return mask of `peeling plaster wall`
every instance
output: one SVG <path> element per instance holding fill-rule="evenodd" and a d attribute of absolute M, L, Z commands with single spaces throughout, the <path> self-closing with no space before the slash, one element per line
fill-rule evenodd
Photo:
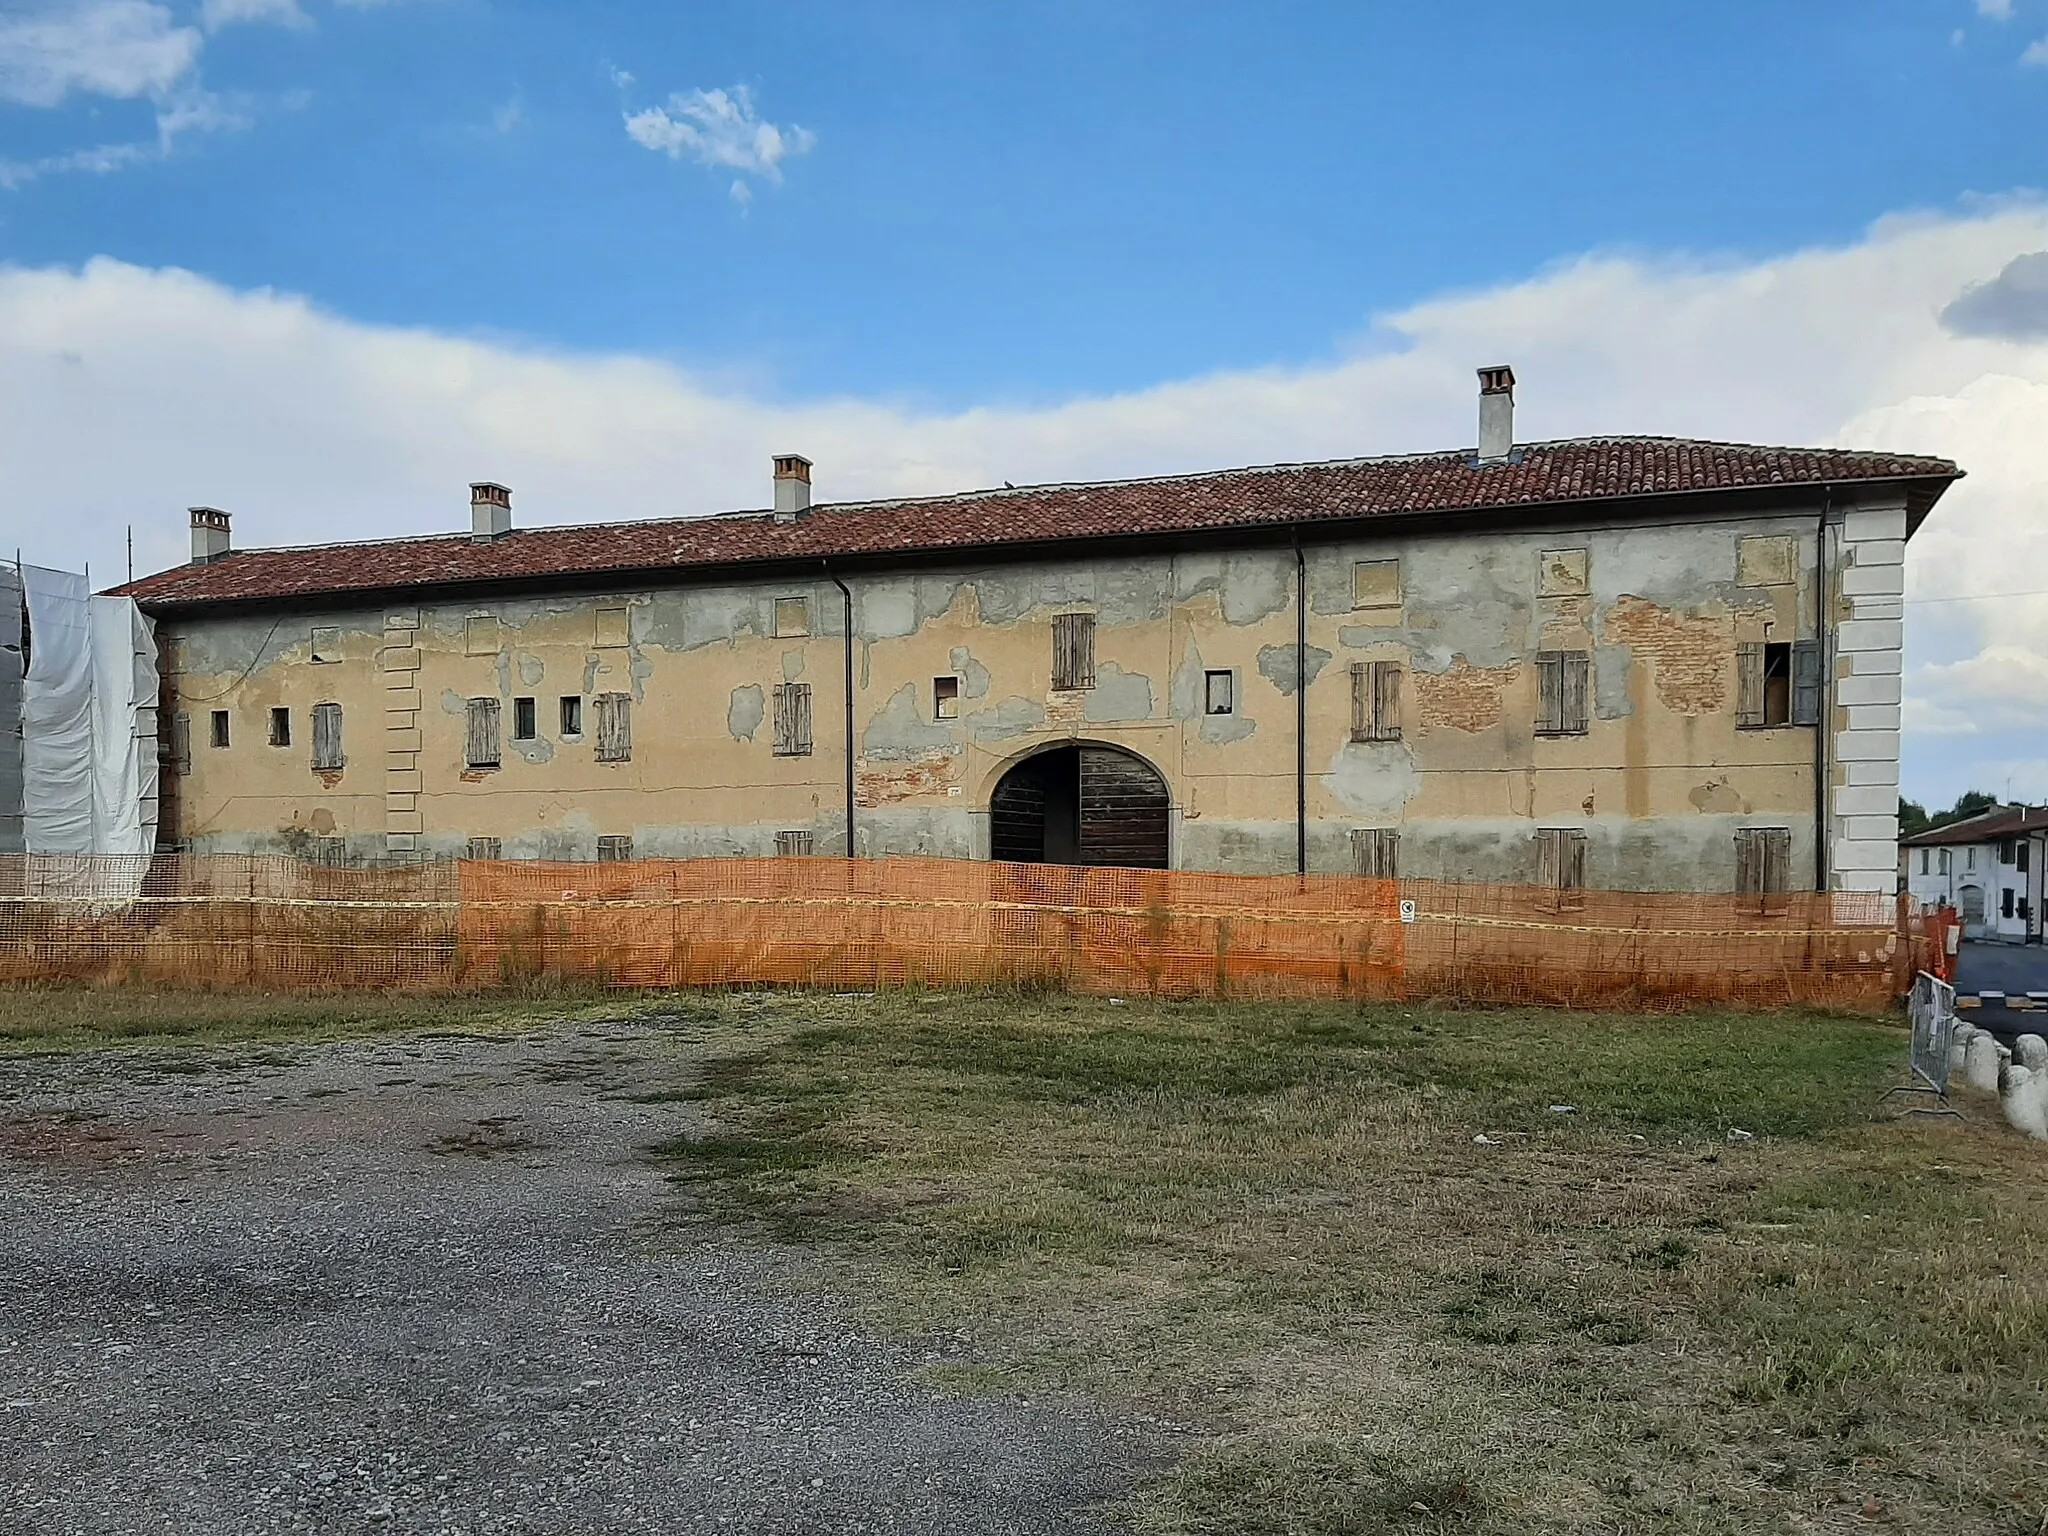
<path fill-rule="evenodd" d="M 460 853 L 471 836 L 496 837 L 507 857 L 593 857 L 599 835 L 630 835 L 639 855 L 769 854 L 778 830 L 809 830 L 819 853 L 845 852 L 841 597 L 829 579 L 439 603 L 401 610 L 162 620 L 196 746 L 177 836 L 194 848 L 281 848 L 308 834 L 344 836 L 356 856 Z M 1737 730 L 1733 716 L 1737 643 L 1812 637 L 1819 621 L 1813 512 L 1739 520 L 1357 539 L 1306 549 L 1310 866 L 1348 871 L 1355 827 L 1399 827 L 1404 873 L 1476 879 L 1531 878 L 1538 827 L 1584 829 L 1595 884 L 1639 888 L 1728 889 L 1738 826 L 1788 827 L 1797 884 L 1813 869 L 1814 730 Z M 1180 867 L 1282 872 L 1294 868 L 1296 653 L 1293 551 L 1273 548 L 853 576 L 857 852 L 986 857 L 988 798 L 1005 768 L 1030 751 L 1083 738 L 1127 747 L 1159 768 L 1173 794 L 1174 860 Z M 1549 647 L 1591 652 L 1591 721 L 1584 736 L 1537 737 L 1535 652 Z M 1403 668 L 1399 741 L 1351 743 L 1351 668 L 1380 660 Z M 1052 618 L 1080 610 L 1096 615 L 1096 686 L 1076 693 L 1051 689 Z M 468 772 L 462 761 L 467 699 L 498 697 L 507 740 L 499 768 Z M 620 692 L 633 698 L 632 761 L 596 762 L 591 696 Z M 343 704 L 348 765 L 330 784 L 309 771 L 311 704 Z M 811 754 L 774 754 L 774 688 L 811 685 Z M 1358 607 L 1357 562 L 1399 562 L 1398 602 Z M 808 634 L 775 634 L 777 599 L 808 598 Z M 209 751 L 203 711 L 230 708 L 234 745 Z M 517 697 L 536 699 L 537 741 L 509 740 Z M 1208 672 L 1230 673 L 1234 710 L 1207 715 Z M 270 707 L 293 710 L 294 746 L 265 745 Z M 311 661 L 314 625 L 336 629 L 339 661 Z M 561 697 L 583 699 L 585 733 L 559 733 Z M 953 717 L 939 718 L 935 679 L 959 680 Z M 1745 537 L 1790 553 L 1775 567 Z M 1864 801 L 1835 792 L 1838 822 Z"/>

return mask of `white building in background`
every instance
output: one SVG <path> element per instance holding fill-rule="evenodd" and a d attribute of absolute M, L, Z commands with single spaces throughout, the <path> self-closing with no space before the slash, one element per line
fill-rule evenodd
<path fill-rule="evenodd" d="M 1900 841 L 1901 873 L 1906 891 L 1926 905 L 1945 903 L 1959 911 L 1966 937 L 2017 943 L 2041 943 L 2044 864 L 2048 864 L 2048 807 L 2004 806 Z"/>

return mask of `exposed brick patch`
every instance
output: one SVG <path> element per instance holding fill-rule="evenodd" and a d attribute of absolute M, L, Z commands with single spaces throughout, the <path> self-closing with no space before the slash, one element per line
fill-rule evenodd
<path fill-rule="evenodd" d="M 943 795 L 954 780 L 958 760 L 952 754 L 929 754 L 909 762 L 892 763 L 886 768 L 861 768 L 856 771 L 855 796 L 858 807 L 869 808 Z"/>
<path fill-rule="evenodd" d="M 1727 626 L 1714 619 L 1679 614 L 1636 596 L 1625 596 L 1609 608 L 1604 625 L 1605 640 L 1629 646 L 1636 664 L 1649 663 L 1661 705 L 1671 712 L 1688 715 L 1715 713 L 1726 707 L 1734 658 L 1734 642 Z"/>
<path fill-rule="evenodd" d="M 1416 671 L 1413 678 L 1420 721 L 1424 728 L 1445 727 L 1475 733 L 1500 723 L 1504 692 L 1512 682 L 1518 669 L 1515 664 L 1497 668 L 1474 668 L 1462 653 L 1454 655 L 1451 666 L 1443 672 Z"/>

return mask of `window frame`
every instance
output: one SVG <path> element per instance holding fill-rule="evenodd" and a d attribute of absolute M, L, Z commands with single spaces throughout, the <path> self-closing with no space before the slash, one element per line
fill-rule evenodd
<path fill-rule="evenodd" d="M 336 701 L 320 701 L 311 706 L 310 765 L 313 772 L 340 772 L 345 769 L 344 726 L 342 705 Z"/>
<path fill-rule="evenodd" d="M 811 857 L 815 855 L 815 835 L 813 829 L 786 829 L 776 832 L 776 857 Z"/>
<path fill-rule="evenodd" d="M 1351 833 L 1354 873 L 1359 878 L 1381 880 L 1399 880 L 1399 829 L 1394 827 L 1354 828 Z"/>
<path fill-rule="evenodd" d="M 786 595 L 774 598 L 771 615 L 772 637 L 778 639 L 812 637 L 811 597 L 807 595 Z"/>
<path fill-rule="evenodd" d="M 1096 614 L 1091 611 L 1072 611 L 1053 615 L 1051 623 L 1051 692 L 1082 692 L 1092 690 L 1096 679 Z"/>
<path fill-rule="evenodd" d="M 537 696 L 518 696 L 513 699 L 513 719 L 511 739 L 516 742 L 531 742 L 538 740 L 537 707 Z"/>
<path fill-rule="evenodd" d="M 1534 734 L 1540 737 L 1561 737 L 1582 736 L 1591 733 L 1591 653 L 1583 650 L 1539 650 L 1536 654 L 1538 694 Z"/>
<path fill-rule="evenodd" d="M 632 726 L 632 694 L 618 691 L 608 691 L 592 696 L 597 762 L 618 763 L 631 762 L 633 753 Z"/>
<path fill-rule="evenodd" d="M 291 712 L 288 706 L 272 706 L 269 712 L 268 745 L 278 748 L 289 748 L 292 744 Z"/>
<path fill-rule="evenodd" d="M 634 840 L 630 834 L 599 835 L 596 841 L 596 861 L 600 863 L 615 862 L 631 862 L 634 858 L 633 846 Z"/>
<path fill-rule="evenodd" d="M 1791 886 L 1791 827 L 1762 826 L 1738 828 L 1734 835 L 1736 854 L 1735 894 L 1745 903 L 1754 903 L 1759 911 L 1766 914 L 1784 911 L 1788 905 Z"/>
<path fill-rule="evenodd" d="M 940 675 L 933 678 L 933 717 L 935 721 L 957 719 L 959 715 L 960 691 L 961 681 L 957 675 Z"/>
<path fill-rule="evenodd" d="M 773 735 L 772 754 L 777 757 L 805 757 L 813 755 L 814 745 L 811 684 L 804 682 L 785 682 L 774 686 L 772 697 L 773 717 Z"/>
<path fill-rule="evenodd" d="M 1203 717 L 1222 717 L 1235 715 L 1236 691 L 1236 672 L 1232 669 L 1204 669 Z M 1222 707 L 1217 707 L 1217 690 L 1220 682 L 1222 691 Z"/>
<path fill-rule="evenodd" d="M 558 696 L 558 712 L 559 734 L 565 740 L 581 740 L 583 733 L 583 720 L 584 698 L 580 695 Z"/>
<path fill-rule="evenodd" d="M 1556 910 L 1579 909 L 1585 905 L 1587 850 L 1587 835 L 1583 828 L 1552 827 L 1537 829 L 1538 869 L 1536 885 Z"/>
<path fill-rule="evenodd" d="M 466 725 L 463 760 L 465 772 L 480 772 L 500 769 L 503 764 L 501 702 L 496 696 L 479 696 L 466 699 L 465 721 Z M 488 758 L 478 755 L 488 751 Z"/>
<path fill-rule="evenodd" d="M 1351 682 L 1351 717 L 1350 740 L 1355 743 L 1372 742 L 1397 742 L 1402 740 L 1401 704 L 1403 664 L 1397 659 L 1352 662 L 1349 669 Z"/>
<path fill-rule="evenodd" d="M 231 711 L 222 709 L 210 711 L 210 748 L 216 750 L 229 748 L 231 744 Z"/>

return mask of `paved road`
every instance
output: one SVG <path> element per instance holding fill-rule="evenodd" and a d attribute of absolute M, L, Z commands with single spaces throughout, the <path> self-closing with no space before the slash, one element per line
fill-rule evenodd
<path fill-rule="evenodd" d="M 1981 942 L 1964 942 L 1959 950 L 1956 986 L 1959 996 L 1974 995 L 1987 988 L 2002 991 L 2009 996 L 2022 995 L 2031 990 L 2048 992 L 2048 947 L 2010 945 Z M 2048 1010 L 2020 1011 L 1994 1004 L 1961 1011 L 1961 1018 L 1990 1031 L 2008 1044 L 2021 1033 L 2048 1034 Z"/>
<path fill-rule="evenodd" d="M 920 1365 L 972 1343 L 902 1345 L 863 1332 L 831 1298 L 802 1292 L 803 1258 L 677 1222 L 674 1190 L 636 1149 L 682 1129 L 689 1106 L 631 1099 L 687 1080 L 691 1050 L 656 1024 L 559 1026 L 511 1039 L 415 1037 L 228 1056 L 198 1051 L 0 1059 L 0 1530 L 11 1536 L 359 1532 L 479 1536 L 561 1532 L 1067 1532 L 1092 1528 L 1087 1511 L 1157 1464 L 1159 1440 L 1072 1401 L 949 1400 L 918 1384 Z"/>

